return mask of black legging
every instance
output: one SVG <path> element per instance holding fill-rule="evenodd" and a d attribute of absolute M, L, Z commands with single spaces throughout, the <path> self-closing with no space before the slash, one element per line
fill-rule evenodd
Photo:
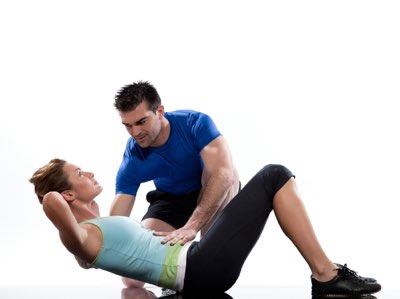
<path fill-rule="evenodd" d="M 242 267 L 248 255 L 256 243 L 262 232 L 269 215 L 273 208 L 273 198 L 278 191 L 293 175 L 291 171 L 281 165 L 272 164 L 266 166 L 258 172 L 232 200 L 221 213 L 204 237 L 198 242 L 193 242 L 188 251 L 186 272 L 183 292 L 200 292 L 211 291 L 224 292 L 233 286 L 239 276 Z"/>

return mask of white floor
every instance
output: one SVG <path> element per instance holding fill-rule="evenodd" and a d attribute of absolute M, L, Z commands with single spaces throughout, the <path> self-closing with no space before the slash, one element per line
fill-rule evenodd
<path fill-rule="evenodd" d="M 160 298 L 162 291 L 158 288 L 149 288 L 145 291 L 141 292 L 134 292 L 117 287 L 78 286 L 74 287 L 22 287 L 4 287 L 0 288 L 0 299 L 72 299 L 70 298 L 78 299 L 145 299 Z M 208 294 L 203 297 L 197 297 L 194 299 L 257 299 L 261 298 L 282 299 L 311 299 L 310 289 L 306 288 L 282 287 L 234 287 L 225 294 Z M 394 289 L 392 290 L 384 290 L 374 295 L 378 299 L 396 299 L 400 298 L 400 289 Z M 168 299 L 191 299 L 194 297 L 182 296 L 169 296 Z"/>

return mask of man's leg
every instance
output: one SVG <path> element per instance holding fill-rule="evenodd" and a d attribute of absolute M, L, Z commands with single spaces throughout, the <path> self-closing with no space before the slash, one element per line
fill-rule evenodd
<path fill-rule="evenodd" d="M 143 220 L 142 220 L 141 224 L 146 228 L 151 229 L 157 231 L 169 232 L 174 230 L 177 229 L 173 226 L 162 220 L 154 218 L 147 218 Z"/>

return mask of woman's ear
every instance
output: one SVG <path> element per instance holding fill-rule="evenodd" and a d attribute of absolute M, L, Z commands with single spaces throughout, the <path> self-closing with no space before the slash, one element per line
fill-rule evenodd
<path fill-rule="evenodd" d="M 69 202 L 70 202 L 76 199 L 75 194 L 75 192 L 71 190 L 66 190 L 62 192 L 61 193 L 61 194 L 66 201 Z"/>

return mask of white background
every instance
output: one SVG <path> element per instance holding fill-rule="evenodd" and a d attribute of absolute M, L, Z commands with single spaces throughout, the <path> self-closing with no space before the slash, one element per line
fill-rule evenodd
<path fill-rule="evenodd" d="M 114 179 L 128 137 L 113 106 L 114 93 L 123 85 L 139 80 L 148 80 L 156 86 L 167 110 L 194 109 L 209 113 L 228 140 L 243 184 L 265 163 L 283 163 L 296 174 L 299 187 L 318 236 L 329 257 L 335 262 L 346 263 L 364 275 L 377 277 L 385 289 L 396 287 L 399 264 L 399 222 L 398 217 L 400 153 L 399 138 L 400 58 L 400 8 L 397 1 L 97 1 L 10 1 L 0 2 L 0 166 L 0 285 L 119 284 L 119 277 L 101 271 L 80 269 L 59 241 L 56 230 L 45 217 L 28 181 L 34 171 L 54 157 L 63 158 L 95 173 L 105 190 L 98 199 L 103 215 L 107 214 L 114 194 Z M 288 286 L 309 286 L 309 269 L 295 248 L 280 230 L 272 214 L 265 231 L 244 267 L 237 285 Z M 141 188 L 132 217 L 140 219 L 146 207 L 144 193 L 153 186 L 148 184 Z"/>

